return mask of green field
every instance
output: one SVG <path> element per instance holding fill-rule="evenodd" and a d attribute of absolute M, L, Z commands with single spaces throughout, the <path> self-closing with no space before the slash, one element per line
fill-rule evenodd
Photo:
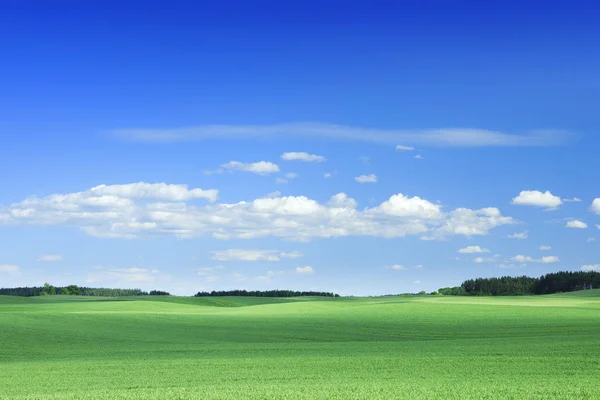
<path fill-rule="evenodd" d="M 497 399 L 600 398 L 600 289 L 577 293 L 531 297 L 449 297 L 295 298 L 291 299 L 147 297 L 120 299 L 66 296 L 51 296 L 28 298 L 0 296 L 0 399 L 407 399 Z"/>

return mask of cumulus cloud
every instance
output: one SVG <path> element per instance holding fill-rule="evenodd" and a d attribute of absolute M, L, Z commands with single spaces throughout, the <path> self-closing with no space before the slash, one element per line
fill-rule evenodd
<path fill-rule="evenodd" d="M 55 262 L 62 261 L 63 259 L 61 255 L 47 254 L 45 255 L 40 255 L 37 259 L 37 261 L 42 262 Z"/>
<path fill-rule="evenodd" d="M 554 256 L 545 256 L 541 258 L 537 259 L 533 258 L 529 256 L 519 255 L 516 256 L 511 259 L 516 262 L 523 263 L 556 263 L 560 261 L 558 257 Z"/>
<path fill-rule="evenodd" d="M 528 232 L 526 231 L 522 231 L 524 232 L 509 234 L 508 237 L 510 239 L 527 239 L 528 237 Z"/>
<path fill-rule="evenodd" d="M 551 250 L 552 248 L 551 246 L 543 245 L 541 247 L 540 245 L 540 250 L 543 251 Z"/>
<path fill-rule="evenodd" d="M 377 176 L 374 174 L 370 174 L 368 175 L 361 175 L 354 178 L 356 182 L 361 183 L 376 183 L 377 181 Z"/>
<path fill-rule="evenodd" d="M 480 246 L 467 246 L 467 247 L 459 249 L 458 252 L 459 253 L 465 254 L 476 253 L 489 253 L 489 250 L 485 248 L 481 248 Z"/>
<path fill-rule="evenodd" d="M 596 272 L 600 272 L 600 264 L 596 264 L 594 265 L 583 265 L 580 269 L 581 271 L 590 272 L 594 271 Z"/>
<path fill-rule="evenodd" d="M 600 215 L 600 198 L 595 198 L 592 203 L 589 210 L 599 215 Z"/>
<path fill-rule="evenodd" d="M 287 161 L 294 161 L 294 160 L 306 162 L 317 162 L 319 163 L 327 161 L 325 157 L 313 154 L 310 154 L 306 152 L 286 152 L 281 155 L 281 159 Z"/>
<path fill-rule="evenodd" d="M 485 263 L 494 262 L 497 260 L 494 258 L 486 258 L 478 257 L 473 260 L 476 263 Z"/>
<path fill-rule="evenodd" d="M 571 220 L 566 223 L 566 227 L 568 228 L 572 228 L 583 229 L 587 228 L 589 226 L 587 224 L 581 221 L 577 220 Z"/>
<path fill-rule="evenodd" d="M 390 130 L 317 123 L 298 122 L 272 125 L 209 125 L 164 129 L 122 129 L 109 132 L 113 136 L 127 140 L 158 143 L 165 142 L 200 141 L 213 139 L 252 140 L 287 139 L 294 137 L 325 140 L 330 139 L 388 144 L 405 143 L 439 147 L 507 147 L 530 146 L 557 146 L 565 143 L 571 136 L 568 132 L 556 130 L 540 130 L 527 132 L 520 134 L 513 134 L 492 130 L 465 128 L 430 129 L 414 130 Z"/>
<path fill-rule="evenodd" d="M 270 261 L 272 262 L 279 261 L 283 258 L 298 258 L 303 256 L 302 252 L 295 251 L 289 252 L 281 252 L 277 250 L 240 249 L 226 249 L 228 250 L 214 251 L 212 253 L 212 259 L 220 261 Z"/>
<path fill-rule="evenodd" d="M 396 148 L 396 150 L 403 151 L 414 151 L 415 149 L 414 147 L 401 145 L 397 145 Z"/>
<path fill-rule="evenodd" d="M 314 269 L 310 266 L 306 266 L 304 267 L 297 267 L 296 269 L 296 273 L 299 274 L 310 274 L 314 273 Z"/>
<path fill-rule="evenodd" d="M 521 191 L 517 197 L 513 198 L 511 204 L 516 205 L 522 205 L 531 206 L 544 207 L 548 209 L 553 209 L 563 204 L 562 200 L 557 196 L 553 195 L 550 191 L 542 192 L 535 190 L 531 191 Z"/>
<path fill-rule="evenodd" d="M 19 266 L 15 265 L 4 264 L 0 264 L 0 274 L 16 275 L 20 273 L 20 269 Z"/>
<path fill-rule="evenodd" d="M 273 163 L 266 161 L 262 161 L 251 163 L 244 163 L 236 161 L 231 161 L 227 163 L 220 166 L 227 170 L 234 170 L 253 173 L 261 175 L 265 175 L 280 172 L 279 166 Z"/>
<path fill-rule="evenodd" d="M 187 195 L 170 195 L 175 201 L 154 200 L 147 196 L 140 198 L 125 198 L 114 195 L 108 199 L 90 190 L 83 192 L 48 196 L 43 198 L 32 197 L 11 205 L 0 205 L 0 224 L 27 225 L 64 225 L 77 227 L 89 235 L 102 238 L 133 238 L 152 235 L 170 235 L 182 238 L 209 236 L 223 240 L 274 237 L 298 241 L 308 241 L 314 238 L 324 238 L 354 236 L 367 236 L 392 238 L 415 234 L 433 241 L 456 235 L 471 236 L 486 235 L 495 227 L 514 223 L 514 219 L 502 215 L 497 208 L 485 208 L 476 210 L 461 208 L 444 212 L 439 204 L 435 204 L 416 196 L 410 197 L 401 193 L 396 194 L 377 206 L 360 210 L 355 200 L 342 193 L 335 194 L 328 202 L 322 203 L 304 196 L 265 197 L 235 203 L 193 204 L 179 199 L 206 196 L 206 191 L 187 190 Z"/>

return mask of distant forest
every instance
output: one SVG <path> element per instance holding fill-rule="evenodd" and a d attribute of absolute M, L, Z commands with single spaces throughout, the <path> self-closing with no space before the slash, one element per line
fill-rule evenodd
<path fill-rule="evenodd" d="M 561 271 L 562 272 L 551 273 L 535 278 L 524 276 L 517 277 L 505 276 L 498 278 L 484 278 L 472 279 L 464 281 L 461 286 L 440 288 L 437 292 L 431 294 L 451 295 L 492 296 L 527 295 L 534 295 L 549 294 L 582 290 L 600 288 L 600 272 L 583 272 Z"/>
<path fill-rule="evenodd" d="M 71 285 L 64 287 L 56 287 L 47 283 L 41 287 L 28 287 L 6 288 L 0 288 L 0 295 L 26 296 L 24 297 L 54 295 L 70 295 L 93 296 L 118 297 L 127 296 L 162 295 L 170 295 L 168 292 L 155 290 L 148 292 L 143 291 L 139 289 L 124 289 L 102 288 L 96 288 L 80 287 L 76 285 Z"/>
<path fill-rule="evenodd" d="M 260 291 L 233 290 L 229 291 L 198 292 L 194 297 L 221 296 L 238 296 L 261 297 L 293 297 L 310 296 L 333 297 L 341 297 L 337 294 L 327 292 L 305 291 L 277 290 Z"/>

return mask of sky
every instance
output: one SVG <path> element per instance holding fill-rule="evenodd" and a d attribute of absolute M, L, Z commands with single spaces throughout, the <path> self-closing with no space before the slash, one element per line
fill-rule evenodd
<path fill-rule="evenodd" d="M 0 288 L 50 284 L 169 290 L 172 294 L 191 295 L 199 291 L 238 289 L 283 289 L 331 291 L 345 295 L 375 295 L 436 290 L 471 278 L 510 275 L 537 275 L 562 270 L 600 270 L 600 190 L 598 186 L 600 107 L 600 5 L 589 2 L 550 3 L 484 2 L 320 2 L 32 1 L 0 4 L 0 34 L 3 38 L 0 86 Z"/>

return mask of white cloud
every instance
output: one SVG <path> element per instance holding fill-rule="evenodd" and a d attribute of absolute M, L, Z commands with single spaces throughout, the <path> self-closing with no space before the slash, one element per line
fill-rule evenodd
<path fill-rule="evenodd" d="M 400 270 L 406 270 L 407 268 L 405 266 L 397 264 L 396 264 L 386 267 L 387 269 Z"/>
<path fill-rule="evenodd" d="M 15 265 L 4 264 L 0 264 L 0 274 L 16 275 L 20 273 L 20 271 L 19 266 Z"/>
<path fill-rule="evenodd" d="M 530 206 L 545 207 L 549 209 L 555 208 L 563 204 L 562 200 L 557 196 L 553 195 L 550 191 L 542 192 L 535 190 L 533 191 L 521 191 L 517 197 L 513 198 L 511 204 L 516 205 L 525 205 Z"/>
<path fill-rule="evenodd" d="M 422 155 L 418 154 L 413 157 L 416 159 L 424 159 L 424 157 Z"/>
<path fill-rule="evenodd" d="M 255 173 L 255 174 L 264 175 L 275 173 L 280 171 L 279 166 L 273 163 L 266 161 L 262 161 L 251 163 L 244 163 L 236 161 L 231 161 L 227 163 L 220 166 L 223 168 L 229 170 L 234 170 Z"/>
<path fill-rule="evenodd" d="M 571 220 L 567 222 L 566 227 L 569 228 L 573 228 L 584 229 L 588 227 L 589 226 L 585 223 L 581 221 L 577 220 Z"/>
<path fill-rule="evenodd" d="M 581 271 L 590 272 L 594 271 L 596 272 L 600 272 L 600 264 L 596 264 L 594 265 L 583 265 L 580 269 Z"/>
<path fill-rule="evenodd" d="M 275 179 L 275 183 L 280 184 L 287 184 L 289 181 L 288 180 L 283 178 L 278 177 Z"/>
<path fill-rule="evenodd" d="M 600 198 L 595 198 L 592 203 L 592 204 L 589 209 L 590 211 L 600 215 Z"/>
<path fill-rule="evenodd" d="M 356 182 L 361 183 L 376 183 L 377 181 L 377 176 L 374 174 L 370 174 L 368 175 L 361 175 L 354 178 Z"/>
<path fill-rule="evenodd" d="M 281 159 L 287 161 L 291 161 L 295 160 L 307 162 L 325 162 L 326 158 L 322 156 L 306 153 L 308 152 L 286 152 L 281 155 Z"/>
<path fill-rule="evenodd" d="M 545 256 L 539 259 L 536 259 L 529 256 L 519 255 L 516 256 L 511 259 L 516 262 L 523 263 L 555 263 L 560 262 L 559 258 L 555 256 Z"/>
<path fill-rule="evenodd" d="M 296 173 L 290 172 L 292 173 L 288 173 L 284 176 L 289 179 L 293 179 L 297 177 L 298 175 Z"/>
<path fill-rule="evenodd" d="M 417 280 L 412 283 L 416 284 L 420 284 L 422 282 L 419 280 Z"/>
<path fill-rule="evenodd" d="M 461 147 L 505 147 L 528 146 L 554 146 L 564 144 L 571 136 L 568 132 L 553 130 L 543 130 L 533 131 L 522 134 L 510 134 L 502 132 L 482 129 L 460 128 L 409 130 L 389 130 L 346 126 L 323 123 L 287 123 L 274 125 L 206 125 L 191 127 L 164 129 L 126 129 L 114 130 L 110 132 L 113 136 L 129 140 L 147 142 L 199 141 L 212 139 L 253 140 L 278 139 L 287 139 L 295 137 L 314 139 L 332 139 L 352 141 L 362 141 L 385 144 L 407 143 L 428 146 Z"/>
<path fill-rule="evenodd" d="M 281 192 L 279 191 L 275 191 L 273 192 L 272 192 L 268 194 L 267 193 L 267 198 L 276 198 L 281 197 Z"/>
<path fill-rule="evenodd" d="M 414 147 L 401 145 L 397 145 L 396 148 L 396 150 L 403 151 L 414 151 L 415 149 Z"/>
<path fill-rule="evenodd" d="M 551 246 L 543 245 L 541 247 L 540 245 L 540 250 L 543 251 L 551 250 L 552 248 Z"/>
<path fill-rule="evenodd" d="M 526 231 L 524 231 L 519 233 L 515 233 L 508 235 L 509 240 L 510 239 L 527 239 L 528 237 L 528 232 Z"/>
<path fill-rule="evenodd" d="M 325 179 L 327 179 L 331 177 L 332 177 L 332 173 L 330 172 L 325 172 L 327 173 L 323 173 L 325 174 L 323 175 Z"/>
<path fill-rule="evenodd" d="M 314 269 L 310 266 L 306 266 L 304 267 L 297 267 L 296 269 L 296 273 L 299 274 L 310 274 L 314 273 Z"/>
<path fill-rule="evenodd" d="M 249 201 L 197 205 L 186 202 L 142 201 L 147 199 L 125 199 L 118 197 L 91 201 L 87 191 L 62 195 L 52 195 L 42 199 L 34 197 L 9 205 L 0 205 L 0 224 L 25 225 L 64 225 L 78 227 L 88 235 L 104 238 L 133 238 L 151 235 L 169 235 L 181 238 L 199 237 L 208 235 L 220 240 L 271 237 L 300 241 L 308 241 L 314 238 L 325 238 L 350 236 L 401 237 L 408 235 L 418 235 L 431 240 L 441 239 L 456 235 L 472 236 L 477 235 L 487 235 L 492 228 L 516 222 L 510 217 L 502 216 L 497 208 L 487 208 L 476 210 L 461 208 L 445 212 L 441 211 L 441 205 L 432 203 L 417 196 L 409 197 L 401 193 L 395 194 L 378 206 L 359 210 L 356 201 L 343 193 L 336 194 L 328 202 L 320 203 L 304 196 L 264 197 Z"/>
<path fill-rule="evenodd" d="M 587 239 L 586 242 L 589 243 L 593 242 L 597 239 L 593 238 L 595 237 L 591 237 Z"/>
<path fill-rule="evenodd" d="M 485 248 L 481 248 L 480 246 L 469 246 L 460 249 L 456 252 L 464 254 L 479 253 L 489 253 L 489 250 Z"/>
<path fill-rule="evenodd" d="M 597 229 L 600 229 L 600 225 L 596 224 Z"/>
<path fill-rule="evenodd" d="M 563 198 L 562 201 L 565 202 L 579 202 L 583 201 L 579 198 L 575 197 L 571 198 Z"/>
<path fill-rule="evenodd" d="M 61 255 L 47 254 L 46 255 L 42 255 L 37 258 L 37 261 L 42 262 L 55 262 L 62 261 L 63 259 Z"/>

